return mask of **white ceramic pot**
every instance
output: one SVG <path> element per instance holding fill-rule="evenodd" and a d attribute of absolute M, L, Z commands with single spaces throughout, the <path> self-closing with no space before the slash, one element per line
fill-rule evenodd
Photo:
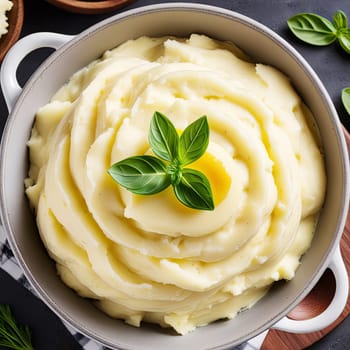
<path fill-rule="evenodd" d="M 324 87 L 308 63 L 286 42 L 271 30 L 253 20 L 234 12 L 206 5 L 183 3 L 172 3 L 143 7 L 122 13 L 101 22 L 75 37 L 50 33 L 37 33 L 24 38 L 13 47 L 2 64 L 1 83 L 10 114 L 4 131 L 1 147 L 0 187 L 1 215 L 12 249 L 26 276 L 38 294 L 56 314 L 79 331 L 113 349 L 151 350 L 206 349 L 227 349 L 251 338 L 272 327 L 293 332 L 309 332 L 321 329 L 334 321 L 344 308 L 348 293 L 348 278 L 339 250 L 339 243 L 344 226 L 349 202 L 349 173 L 348 156 L 341 126 L 334 107 Z M 23 181 L 27 174 L 28 168 L 26 143 L 29 137 L 35 113 L 40 106 L 44 105 L 72 74 L 98 57 L 106 50 L 114 47 L 128 39 L 143 35 L 154 36 L 169 34 L 186 37 L 193 32 L 206 34 L 217 39 L 232 41 L 256 60 L 275 66 L 290 77 L 295 87 L 315 116 L 324 148 L 328 185 L 325 202 L 311 248 L 305 255 L 294 279 L 286 284 L 279 284 L 251 309 L 241 313 L 231 321 L 213 323 L 185 336 L 174 336 L 161 332 L 158 328 L 145 325 L 139 329 L 127 325 L 120 321 L 109 318 L 93 306 L 89 301 L 79 297 L 57 278 L 54 264 L 49 258 L 39 238 L 33 217 L 24 194 Z M 337 285 L 335 297 L 327 310 L 314 319 L 303 321 L 292 321 L 284 316 L 303 299 L 322 275 L 327 266 L 331 268 L 336 278 Z M 22 90 L 16 79 L 16 71 L 21 59 L 34 49 L 47 46 L 57 49 L 36 71 Z"/>

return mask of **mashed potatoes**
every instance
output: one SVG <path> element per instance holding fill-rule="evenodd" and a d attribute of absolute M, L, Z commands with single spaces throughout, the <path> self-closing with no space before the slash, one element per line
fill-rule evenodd
<path fill-rule="evenodd" d="M 217 319 L 232 318 L 241 310 L 250 307 L 262 297 L 274 281 L 293 278 L 301 256 L 310 246 L 317 216 L 323 201 L 326 182 L 322 156 L 310 125 L 310 113 L 283 74 L 269 66 L 252 63 L 233 45 L 218 42 L 202 35 L 193 35 L 188 39 L 140 37 L 107 52 L 101 58 L 75 74 L 37 114 L 29 144 L 31 164 L 26 192 L 35 211 L 41 237 L 50 255 L 57 263 L 57 270 L 63 281 L 82 296 L 95 299 L 102 310 L 137 327 L 143 320 L 173 328 L 181 335 Z M 132 194 L 114 182 L 106 171 L 112 164 L 127 157 L 149 152 L 148 129 L 154 111 L 164 112 L 180 131 L 202 115 L 207 115 L 210 128 L 209 146 L 206 154 L 193 165 L 208 176 L 214 193 L 215 211 L 203 211 L 186 208 L 176 200 L 171 188 L 152 197 Z"/>
<path fill-rule="evenodd" d="M 11 10 L 13 6 L 13 5 L 12 1 L 8 0 L 0 0 L 0 38 L 5 34 L 6 34 L 8 30 L 7 31 L 8 25 L 6 12 Z"/>

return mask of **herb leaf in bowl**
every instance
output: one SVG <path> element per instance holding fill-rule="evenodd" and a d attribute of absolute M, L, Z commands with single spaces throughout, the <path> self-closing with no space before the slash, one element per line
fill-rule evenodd
<path fill-rule="evenodd" d="M 174 126 L 169 119 L 164 117 L 161 113 L 155 112 L 152 119 L 149 132 L 149 142 L 153 151 L 156 155 L 164 160 L 172 162 L 177 158 L 179 139 L 177 132 Z"/>
<path fill-rule="evenodd" d="M 210 189 L 210 184 L 208 180 L 203 173 L 197 170 L 188 168 L 184 168 L 182 172 L 179 183 L 174 184 L 174 191 L 178 200 L 188 207 L 205 210 L 210 210 L 214 209 L 211 190 Z"/>
<path fill-rule="evenodd" d="M 186 127 L 180 137 L 177 132 L 175 127 L 172 123 L 166 116 L 159 112 L 155 112 L 152 118 L 148 138 L 152 150 L 159 158 L 152 155 L 139 155 L 130 157 L 113 164 L 107 171 L 115 181 L 132 193 L 144 195 L 152 195 L 160 192 L 172 185 L 177 199 L 186 206 L 193 209 L 206 210 L 214 210 L 214 203 L 212 191 L 209 181 L 205 175 L 199 171 L 185 167 L 198 159 L 205 153 L 209 143 L 209 128 L 206 116 L 201 117 Z"/>
<path fill-rule="evenodd" d="M 109 172 L 115 181 L 119 183 L 128 190 L 136 194 L 147 195 L 155 194 L 162 191 L 170 185 L 170 176 L 167 171 L 166 165 L 159 159 L 155 157 L 147 155 L 142 156 L 138 156 L 127 158 L 119 162 L 110 168 Z"/>
<path fill-rule="evenodd" d="M 182 165 L 186 165 L 191 163 L 200 158 L 204 153 L 207 148 L 209 140 L 209 129 L 206 117 L 201 117 L 190 125 L 190 127 L 186 128 L 180 137 L 179 148 L 178 153 L 179 159 Z"/>

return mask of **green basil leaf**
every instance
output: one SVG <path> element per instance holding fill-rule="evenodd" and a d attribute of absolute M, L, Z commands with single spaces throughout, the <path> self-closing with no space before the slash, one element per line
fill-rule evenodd
<path fill-rule="evenodd" d="M 128 190 L 136 194 L 147 195 L 155 194 L 164 190 L 170 185 L 172 185 L 176 196 L 180 202 L 189 207 L 194 209 L 209 210 L 214 210 L 214 204 L 213 197 L 209 181 L 203 173 L 193 169 L 184 168 L 184 166 L 196 160 L 204 154 L 209 142 L 209 128 L 206 116 L 201 117 L 186 128 L 180 137 L 171 121 L 165 116 L 159 112 L 155 112 L 152 118 L 148 137 L 152 150 L 159 158 L 149 155 L 138 156 L 130 157 L 114 164 L 107 171 L 115 181 Z"/>
<path fill-rule="evenodd" d="M 310 13 L 300 13 L 289 18 L 287 22 L 290 29 L 296 37 L 305 42 L 314 45 L 321 46 L 328 45 L 335 41 L 337 37 L 337 30 L 329 20 L 323 17 L 316 14 Z"/>
<path fill-rule="evenodd" d="M 179 137 L 177 132 L 174 126 L 170 120 L 164 115 L 159 112 L 155 112 L 151 121 L 149 133 L 149 142 L 154 153 L 161 158 L 168 161 L 172 161 L 177 158 L 178 150 Z"/>
<path fill-rule="evenodd" d="M 343 11 L 339 10 L 334 14 L 333 20 L 334 18 L 334 25 L 337 30 L 343 29 L 347 29 L 348 27 L 348 20 L 346 15 Z"/>
<path fill-rule="evenodd" d="M 350 115 L 350 87 L 347 87 L 342 90 L 342 94 L 341 96 L 342 102 L 348 114 Z"/>
<path fill-rule="evenodd" d="M 349 54 L 350 54 L 350 29 L 346 28 L 348 29 L 342 29 L 338 34 L 338 39 L 339 43 L 343 50 Z"/>
<path fill-rule="evenodd" d="M 179 157 L 180 163 L 184 166 L 193 162 L 202 156 L 206 150 L 208 146 L 209 140 L 209 128 L 206 116 L 203 116 L 187 126 L 183 132 L 180 137 L 179 146 Z"/>
<path fill-rule="evenodd" d="M 128 190 L 136 194 L 149 195 L 161 192 L 171 184 L 170 176 L 167 171 L 167 166 L 158 158 L 148 155 L 141 156 L 136 156 L 127 158 L 114 164 L 109 168 L 108 172 L 116 182 L 117 182 Z"/>
<path fill-rule="evenodd" d="M 208 210 L 214 210 L 214 206 L 213 197 L 209 181 L 204 174 L 194 169 L 184 168 L 182 172 L 181 180 L 175 185 L 173 185 L 175 194 L 179 201 L 184 204 L 184 205 L 193 209 Z"/>

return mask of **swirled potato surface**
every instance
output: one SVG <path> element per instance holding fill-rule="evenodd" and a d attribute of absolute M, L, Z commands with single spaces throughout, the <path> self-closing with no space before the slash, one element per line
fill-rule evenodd
<path fill-rule="evenodd" d="M 142 37 L 132 40 L 104 53 L 102 57 L 76 73 L 55 95 L 49 103 L 38 110 L 31 137 L 28 143 L 31 164 L 26 185 L 26 193 L 34 209 L 40 234 L 51 257 L 56 261 L 58 273 L 64 282 L 82 296 L 94 299 L 103 311 L 134 326 L 146 321 L 173 328 L 182 335 L 218 319 L 233 318 L 239 311 L 250 307 L 262 297 L 274 281 L 292 279 L 303 255 L 310 246 L 318 214 L 323 202 L 326 180 L 322 155 L 309 110 L 294 90 L 287 77 L 273 67 L 253 62 L 232 44 L 219 42 L 202 35 L 194 34 L 184 39 L 169 37 L 156 38 Z M 148 130 L 154 111 L 165 113 L 179 131 L 203 115 L 207 116 L 210 129 L 209 145 L 206 154 L 192 165 L 207 175 L 213 191 L 215 211 L 204 211 L 187 208 L 177 201 L 171 188 L 152 196 L 136 195 L 119 186 L 106 172 L 112 164 L 129 156 L 149 153 Z"/>

